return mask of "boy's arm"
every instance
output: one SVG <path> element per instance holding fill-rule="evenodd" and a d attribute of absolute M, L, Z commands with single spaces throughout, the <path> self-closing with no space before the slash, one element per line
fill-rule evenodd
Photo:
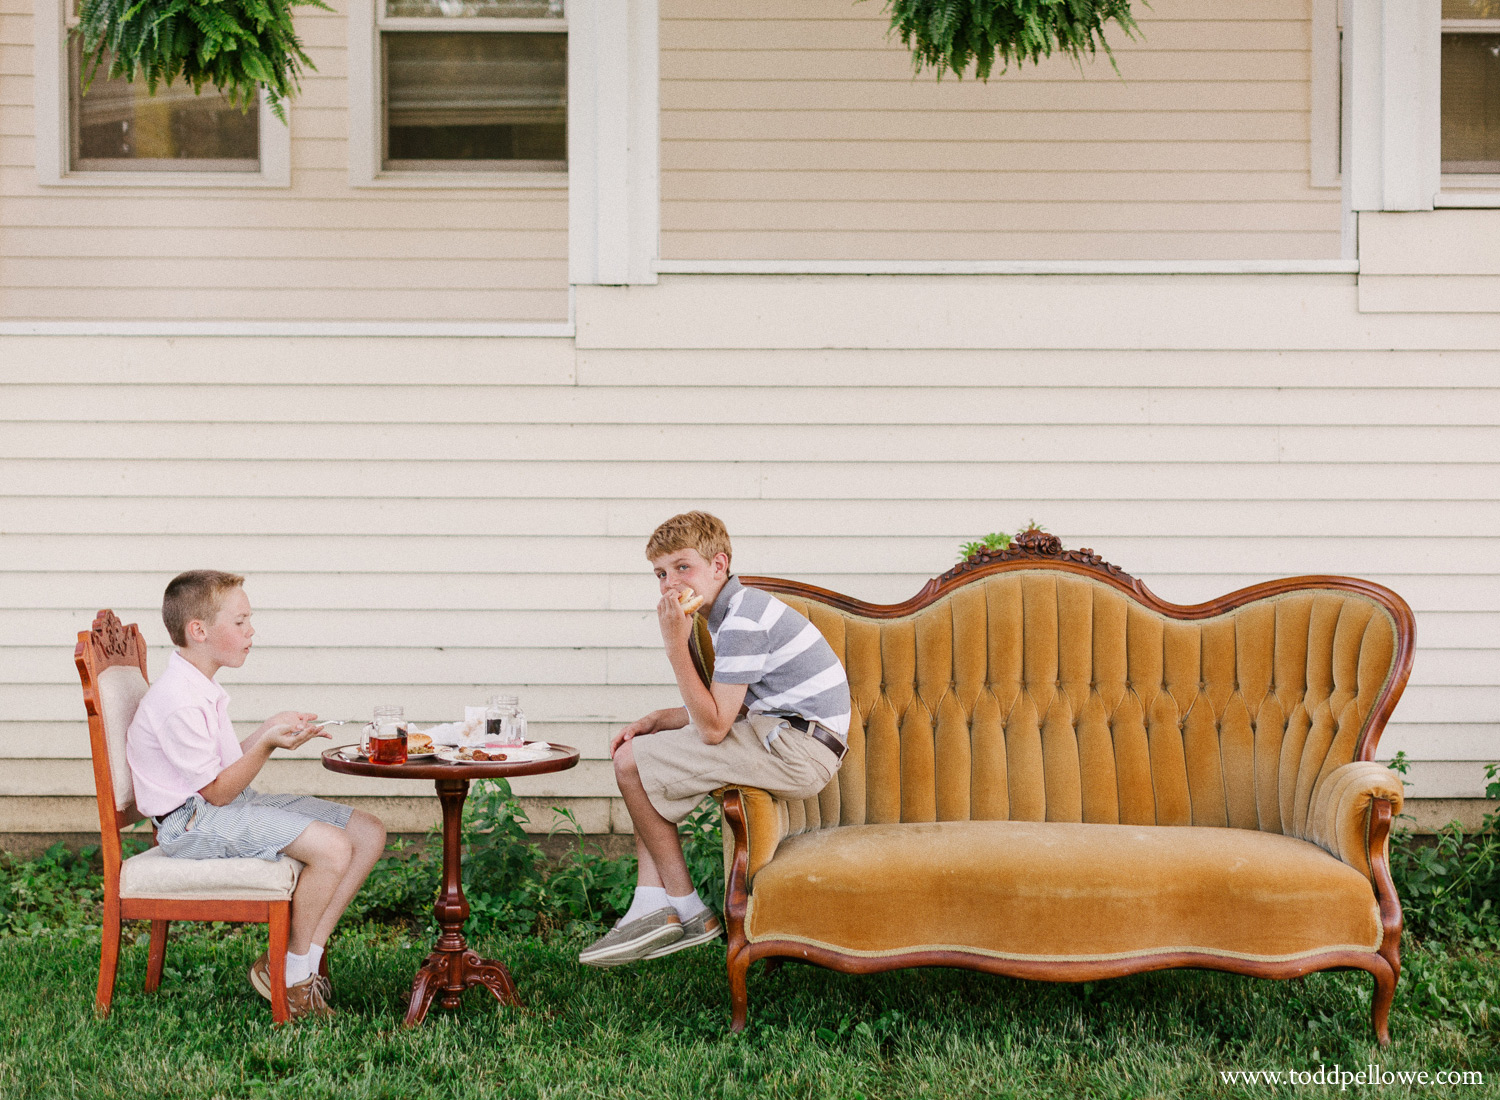
<path fill-rule="evenodd" d="M 330 737 L 321 727 L 314 725 L 301 726 L 290 722 L 260 729 L 245 742 L 246 747 L 241 758 L 228 766 L 198 792 L 210 803 L 220 806 L 229 804 L 247 788 L 276 748 L 295 749 L 315 737 Z"/>
<path fill-rule="evenodd" d="M 679 729 L 687 725 L 690 720 L 687 710 L 683 706 L 655 711 L 618 730 L 611 738 L 609 746 L 609 754 L 612 759 L 620 746 L 638 736 L 647 735 L 666 730 Z"/>
<path fill-rule="evenodd" d="M 692 616 L 683 612 L 674 592 L 664 595 L 658 606 L 659 621 L 668 658 L 673 668 L 688 716 L 706 744 L 717 744 L 723 741 L 739 714 L 749 685 L 714 682 L 710 688 L 704 684 L 692 659 L 689 642 L 692 629 Z"/>

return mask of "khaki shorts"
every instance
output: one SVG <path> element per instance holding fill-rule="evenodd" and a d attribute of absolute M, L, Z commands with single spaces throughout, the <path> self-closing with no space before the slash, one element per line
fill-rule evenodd
<path fill-rule="evenodd" d="M 680 822 L 712 791 L 724 785 L 739 784 L 761 788 L 778 797 L 794 801 L 817 795 L 835 776 L 840 763 L 832 751 L 808 735 L 771 716 L 750 715 L 735 722 L 724 740 L 716 745 L 706 745 L 693 725 L 636 737 L 630 741 L 643 786 L 653 806 L 667 821 Z M 774 731 L 778 734 L 768 745 L 762 740 Z"/>

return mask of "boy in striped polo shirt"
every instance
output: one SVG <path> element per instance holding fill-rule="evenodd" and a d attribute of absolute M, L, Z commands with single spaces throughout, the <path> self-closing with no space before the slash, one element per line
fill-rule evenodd
<path fill-rule="evenodd" d="M 814 796 L 832 780 L 844 755 L 851 710 L 847 675 L 830 646 L 807 619 L 770 594 L 744 586 L 730 571 L 732 544 L 721 520 L 696 510 L 667 519 L 652 535 L 645 552 L 659 581 L 658 623 L 684 705 L 653 712 L 615 733 L 610 746 L 617 781 L 633 823 L 639 862 L 638 882 L 632 904 L 613 929 L 579 955 L 582 963 L 604 967 L 659 957 L 719 937 L 720 920 L 699 897 L 688 874 L 676 827 L 712 790 L 730 783 L 754 786 L 791 801 Z M 689 650 L 694 618 L 678 600 L 687 588 L 700 597 L 716 653 L 712 684 L 703 683 Z"/>

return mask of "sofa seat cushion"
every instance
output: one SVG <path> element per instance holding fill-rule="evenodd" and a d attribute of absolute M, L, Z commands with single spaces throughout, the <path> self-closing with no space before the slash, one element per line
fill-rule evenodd
<path fill-rule="evenodd" d="M 273 861 L 250 858 L 190 859 L 167 857 L 154 847 L 123 862 L 121 866 L 120 891 L 121 898 L 247 900 L 281 901 L 290 899 L 302 865 L 296 860 L 284 855 Z"/>
<path fill-rule="evenodd" d="M 745 929 L 750 941 L 788 940 L 873 958 L 916 950 L 961 950 L 1005 959 L 1096 960 L 1185 951 L 1242 959 L 1283 960 L 1341 948 L 1370 952 L 1381 943 L 1382 929 L 1374 891 L 1366 877 L 1313 844 L 1283 835 L 1220 827 L 1131 826 L 1060 822 L 954 821 L 838 827 L 788 838 L 754 880 Z"/>

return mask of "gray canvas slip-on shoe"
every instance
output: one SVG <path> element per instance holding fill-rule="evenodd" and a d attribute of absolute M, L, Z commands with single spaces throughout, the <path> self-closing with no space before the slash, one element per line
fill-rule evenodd
<path fill-rule="evenodd" d="M 656 948 L 641 958 L 645 960 L 654 959 L 717 939 L 723 932 L 722 923 L 712 910 L 707 909 L 683 923 L 683 935 L 679 938 Z"/>
<path fill-rule="evenodd" d="M 600 967 L 610 967 L 637 961 L 650 952 L 668 943 L 680 939 L 683 934 L 683 926 L 674 909 L 668 906 L 611 929 L 602 937 L 579 954 L 579 961 L 585 965 Z"/>

